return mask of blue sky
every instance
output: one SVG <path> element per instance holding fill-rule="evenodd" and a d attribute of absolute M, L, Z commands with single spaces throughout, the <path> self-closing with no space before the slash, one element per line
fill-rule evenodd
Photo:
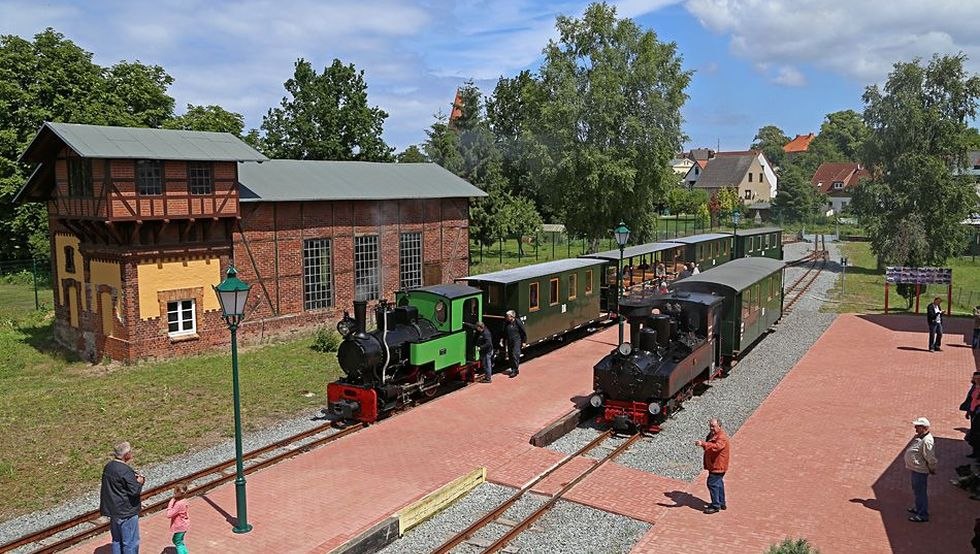
<path fill-rule="evenodd" d="M 471 78 L 488 94 L 499 77 L 538 67 L 546 41 L 554 36 L 554 20 L 557 14 L 579 16 L 589 2 L 514 0 L 481 1 L 313 0 L 243 0 L 236 2 L 180 0 L 75 2 L 51 0 L 0 0 L 0 33 L 30 37 L 49 25 L 92 52 L 97 63 L 108 65 L 124 59 L 162 65 L 176 80 L 170 91 L 181 112 L 186 104 L 217 104 L 245 115 L 248 127 L 258 127 L 265 112 L 280 101 L 297 57 L 307 58 L 320 70 L 336 57 L 365 71 L 370 103 L 389 111 L 384 138 L 399 149 L 422 141 L 436 111 L 448 112 L 456 87 Z M 690 146 L 747 149 L 759 127 L 772 122 L 789 135 L 817 131 L 825 114 L 842 109 L 861 109 L 861 93 L 867 84 L 883 81 L 893 63 L 939 53 L 967 53 L 971 71 L 980 71 L 980 36 L 970 23 L 980 19 L 980 2 L 881 0 L 626 0 L 614 2 L 621 16 L 631 17 L 666 41 L 676 41 L 686 68 L 696 71 L 683 112 Z"/>

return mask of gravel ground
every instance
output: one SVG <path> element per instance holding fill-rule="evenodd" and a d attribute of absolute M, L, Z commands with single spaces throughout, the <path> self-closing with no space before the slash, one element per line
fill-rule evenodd
<path fill-rule="evenodd" d="M 649 524 L 571 502 L 560 501 L 530 528 L 518 536 L 505 550 L 522 554 L 539 553 L 626 553 L 650 528 Z M 381 554 L 404 554 L 430 552 L 452 536 L 513 495 L 516 489 L 488 483 L 484 483 L 446 509 L 409 531 L 406 535 L 382 550 Z M 505 518 L 515 521 L 520 520 L 546 501 L 544 497 L 531 494 L 524 497 L 504 514 Z M 489 544 L 509 529 L 504 525 L 492 523 L 475 535 L 475 539 Z M 475 554 L 484 549 L 465 543 L 453 550 L 459 554 Z"/>
<path fill-rule="evenodd" d="M 833 288 L 839 268 L 837 263 L 829 262 L 803 299 L 798 300 L 792 312 L 777 325 L 776 331 L 758 343 L 733 369 L 729 377 L 716 381 L 702 394 L 686 402 L 683 409 L 665 424 L 662 432 L 649 440 L 642 441 L 618 458 L 617 462 L 630 467 L 677 479 L 691 481 L 701 473 L 701 449 L 694 445 L 695 440 L 703 438 L 707 431 L 707 419 L 719 416 L 729 433 L 733 435 L 833 321 L 837 314 L 818 312 Z M 548 447 L 564 453 L 573 452 L 594 438 L 599 432 L 590 424 L 575 429 Z M 797 243 L 784 247 L 784 259 L 793 260 L 802 257 L 813 244 Z M 785 282 L 788 287 L 806 268 L 786 268 Z M 839 260 L 837 245 L 828 241 L 829 260 Z"/>
<path fill-rule="evenodd" d="M 99 500 L 97 485 L 92 492 L 51 509 L 25 515 L 0 524 L 0 544 L 8 542 L 27 534 L 61 522 L 91 510 L 98 508 Z M 211 447 L 185 455 L 164 463 L 139 468 L 147 478 L 145 488 L 151 488 L 226 460 L 231 459 L 234 455 L 234 443 L 233 439 Z M 283 421 L 272 427 L 257 432 L 247 433 L 243 436 L 243 449 L 247 452 L 283 439 L 305 430 L 324 424 L 326 420 L 313 418 L 321 414 L 312 415 Z M 319 437 L 337 431 L 333 429 Z M 14 553 L 29 551 L 24 548 Z M 138 441 L 133 444 L 138 449 Z"/>

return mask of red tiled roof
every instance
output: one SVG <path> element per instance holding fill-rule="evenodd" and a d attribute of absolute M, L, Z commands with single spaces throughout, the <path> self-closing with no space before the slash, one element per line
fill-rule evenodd
<path fill-rule="evenodd" d="M 853 162 L 827 162 L 820 165 L 816 172 L 815 172 L 811 181 L 820 193 L 824 194 L 845 191 L 857 184 L 860 179 L 867 176 L 867 171 L 862 168 L 860 164 Z M 843 188 L 834 190 L 833 185 L 836 181 L 843 183 Z"/>
<path fill-rule="evenodd" d="M 805 135 L 798 135 L 784 146 L 783 147 L 784 152 L 789 153 L 794 153 L 805 152 L 808 148 L 810 143 L 814 138 L 815 136 L 812 132 Z"/>
<path fill-rule="evenodd" d="M 453 104 L 453 108 L 450 115 L 449 120 L 450 125 L 462 116 L 462 110 L 463 102 L 460 91 L 461 90 L 457 89 Z"/>
<path fill-rule="evenodd" d="M 707 166 L 708 160 L 697 160 L 696 163 L 703 169 Z"/>

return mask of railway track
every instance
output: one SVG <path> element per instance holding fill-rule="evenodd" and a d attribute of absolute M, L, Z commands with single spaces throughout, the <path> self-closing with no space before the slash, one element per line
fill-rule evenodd
<path fill-rule="evenodd" d="M 805 257 L 787 265 L 800 265 L 807 264 L 806 270 L 785 290 L 784 295 L 789 298 L 784 302 L 784 315 L 792 312 L 795 305 L 809 289 L 826 266 L 828 255 L 824 235 L 820 235 L 814 244 L 815 250 Z"/>
<path fill-rule="evenodd" d="M 491 554 L 501 551 L 521 533 L 528 528 L 551 508 L 569 491 L 594 471 L 626 450 L 644 436 L 640 433 L 635 434 L 606 454 L 599 460 L 566 484 L 528 516 L 512 525 L 508 531 L 486 547 L 467 542 L 480 530 L 502 517 L 504 513 L 534 487 L 556 471 L 578 457 L 594 449 L 614 434 L 611 429 L 601 434 L 576 452 L 567 456 L 527 483 L 511 497 L 435 549 L 432 554 L 447 554 L 460 545 L 465 543 L 483 548 L 483 554 Z"/>
<path fill-rule="evenodd" d="M 73 518 L 19 538 L 0 546 L 0 554 L 23 548 L 30 548 L 29 552 L 46 554 L 60 551 L 109 529 L 109 524 L 101 516 L 98 510 L 91 510 Z M 320 446 L 333 442 L 363 428 L 364 424 L 353 425 L 329 435 L 316 437 L 334 429 L 329 423 L 294 435 L 244 454 L 246 475 Z M 166 508 L 173 488 L 180 483 L 188 484 L 188 496 L 201 495 L 218 486 L 235 479 L 235 459 L 230 459 L 144 491 L 141 495 L 141 516 L 148 515 Z M 191 484 L 199 481 L 204 482 L 195 486 Z"/>

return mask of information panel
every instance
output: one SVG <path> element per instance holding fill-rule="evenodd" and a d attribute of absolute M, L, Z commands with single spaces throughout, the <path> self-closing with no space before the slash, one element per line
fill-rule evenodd
<path fill-rule="evenodd" d="M 897 267 L 886 267 L 885 279 L 887 283 L 898 284 L 951 284 L 952 276 L 952 268 L 921 267 L 913 267 L 897 266 Z"/>

